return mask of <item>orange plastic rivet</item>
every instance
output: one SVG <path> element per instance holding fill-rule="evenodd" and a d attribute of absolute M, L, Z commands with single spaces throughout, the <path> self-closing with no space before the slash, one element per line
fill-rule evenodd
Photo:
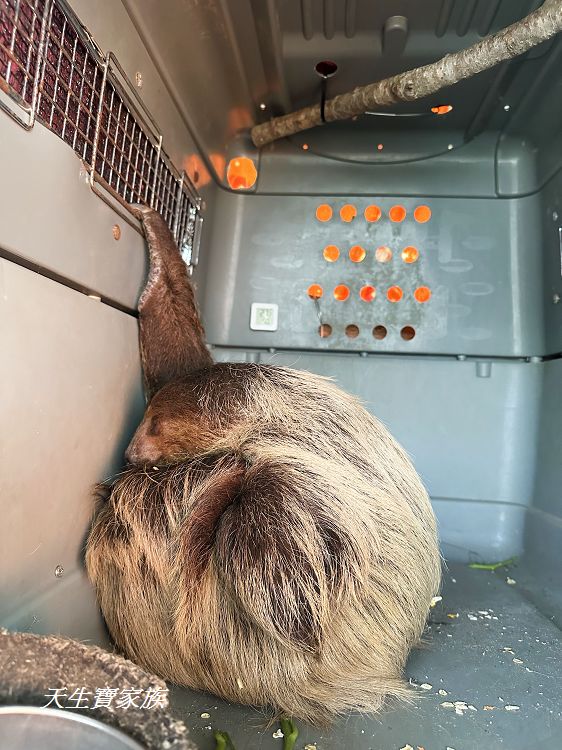
<path fill-rule="evenodd" d="M 229 161 L 226 174 L 228 185 L 233 189 L 249 189 L 256 183 L 257 177 L 257 170 L 253 161 L 247 157 L 238 157 Z"/>
<path fill-rule="evenodd" d="M 344 301 L 348 299 L 350 292 L 347 286 L 342 284 L 335 287 L 334 292 L 334 298 L 338 301 Z"/>
<path fill-rule="evenodd" d="M 340 210 L 340 217 L 342 221 L 347 222 L 351 222 L 357 215 L 357 210 L 355 206 L 351 204 L 345 204 Z"/>
<path fill-rule="evenodd" d="M 349 257 L 352 262 L 358 263 L 363 261 L 366 255 L 365 249 L 359 245 L 354 245 L 356 246 L 351 247 L 349 251 Z"/>
<path fill-rule="evenodd" d="M 361 288 L 360 293 L 360 298 L 364 301 L 371 302 L 375 299 L 376 295 L 376 288 L 370 285 L 366 285 Z"/>
<path fill-rule="evenodd" d="M 331 207 L 327 204 L 322 204 L 317 207 L 316 212 L 316 218 L 320 221 L 324 222 L 328 221 L 332 218 L 333 212 Z"/>
<path fill-rule="evenodd" d="M 432 213 L 430 208 L 426 205 L 422 205 L 415 208 L 414 214 L 414 219 L 419 223 L 425 223 L 431 219 Z"/>
<path fill-rule="evenodd" d="M 371 223 L 376 222 L 381 218 L 382 213 L 380 207 L 376 205 L 370 205 L 365 208 L 364 215 L 366 221 Z"/>
<path fill-rule="evenodd" d="M 387 291 L 387 299 L 391 302 L 395 303 L 401 300 L 403 296 L 403 290 L 398 286 L 391 286 Z"/>
<path fill-rule="evenodd" d="M 401 255 L 404 262 L 410 264 L 416 262 L 419 256 L 419 252 L 416 247 L 411 246 L 407 246 L 409 247 L 404 248 Z"/>
<path fill-rule="evenodd" d="M 380 246 L 375 252 L 375 257 L 378 262 L 384 263 L 389 262 L 392 258 L 392 250 L 387 246 Z"/>
<path fill-rule="evenodd" d="M 428 302 L 432 294 L 430 288 L 423 286 L 416 289 L 414 293 L 414 296 L 417 302 L 422 303 Z"/>
<path fill-rule="evenodd" d="M 323 252 L 323 256 L 326 261 L 330 262 L 334 262 L 338 260 L 340 253 L 339 248 L 334 245 L 329 245 L 324 248 Z"/>
<path fill-rule="evenodd" d="M 309 286 L 307 293 L 311 299 L 320 299 L 323 295 L 323 288 L 318 284 L 313 284 Z"/>
<path fill-rule="evenodd" d="M 405 218 L 407 213 L 405 207 L 398 205 L 392 207 L 389 211 L 389 217 L 392 222 L 397 223 L 402 222 Z"/>

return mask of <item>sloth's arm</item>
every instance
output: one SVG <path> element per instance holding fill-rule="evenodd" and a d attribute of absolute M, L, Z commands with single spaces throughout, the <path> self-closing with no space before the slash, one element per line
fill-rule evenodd
<path fill-rule="evenodd" d="M 149 252 L 149 272 L 147 282 L 138 304 L 140 327 L 140 349 L 148 399 L 165 384 L 211 364 L 212 360 L 204 341 L 204 332 L 195 302 L 193 289 L 184 263 L 170 231 L 161 216 L 150 207 L 137 205 L 133 209 L 142 222 Z"/>

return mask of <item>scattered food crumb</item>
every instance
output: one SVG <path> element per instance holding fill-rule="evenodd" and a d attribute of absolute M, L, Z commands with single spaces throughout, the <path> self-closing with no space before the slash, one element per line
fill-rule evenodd
<path fill-rule="evenodd" d="M 515 658 L 511 661 L 516 664 L 522 664 L 524 663 L 523 660 L 516 658 Z"/>
<path fill-rule="evenodd" d="M 477 621 L 478 619 L 478 617 L 472 614 L 468 613 L 467 616 L 469 620 L 473 621 Z"/>
<path fill-rule="evenodd" d="M 455 750 L 455 749 L 449 746 L 448 747 L 447 745 L 446 750 Z"/>
<path fill-rule="evenodd" d="M 514 654 L 515 653 L 511 647 L 504 647 L 503 650 L 503 652 L 510 653 L 510 654 Z"/>
<path fill-rule="evenodd" d="M 514 585 L 516 584 L 516 580 L 510 577 L 507 577 L 506 579 L 506 583 L 509 585 Z"/>
<path fill-rule="evenodd" d="M 200 717 L 204 719 L 208 719 L 210 718 L 210 714 L 208 712 L 205 712 L 201 713 Z"/>
<path fill-rule="evenodd" d="M 445 696 L 449 693 L 443 689 L 439 689 L 438 694 L 439 692 L 439 695 Z"/>
<path fill-rule="evenodd" d="M 212 730 L 212 726 L 209 725 L 204 728 L 207 730 Z"/>
<path fill-rule="evenodd" d="M 506 711 L 518 711 L 520 710 L 520 706 L 514 705 L 505 705 L 505 707 L 504 707 Z"/>
<path fill-rule="evenodd" d="M 305 744 L 304 750 L 317 750 L 317 748 L 316 744 L 307 744 L 306 746 Z"/>
<path fill-rule="evenodd" d="M 237 678 L 236 682 L 239 689 L 242 690 L 244 686 L 240 678 Z"/>
<path fill-rule="evenodd" d="M 399 749 L 402 750 L 414 750 L 414 749 L 411 745 L 407 744 L 401 748 Z"/>
<path fill-rule="evenodd" d="M 284 736 L 284 735 L 280 728 L 272 734 L 273 738 L 277 739 L 285 737 Z"/>
<path fill-rule="evenodd" d="M 483 710 L 487 711 L 491 711 L 496 709 L 496 707 L 491 705 L 485 705 L 483 708 Z"/>
<path fill-rule="evenodd" d="M 430 606 L 432 608 L 440 601 L 442 601 L 442 596 L 435 596 L 431 599 Z"/>
<path fill-rule="evenodd" d="M 424 690 L 431 690 L 433 686 L 431 684 L 427 683 L 422 683 L 419 687 Z"/>
<path fill-rule="evenodd" d="M 489 614 L 488 610 L 479 610 L 478 613 L 479 614 L 484 616 Z"/>
<path fill-rule="evenodd" d="M 455 578 L 451 578 L 451 582 L 454 583 L 456 583 L 457 582 Z"/>
<path fill-rule="evenodd" d="M 425 750 L 425 748 L 421 746 L 417 746 L 417 750 Z"/>
<path fill-rule="evenodd" d="M 450 702 L 442 702 L 440 705 L 445 708 L 455 708 L 454 703 Z"/>
<path fill-rule="evenodd" d="M 459 617 L 459 613 L 447 613 L 447 617 L 451 619 L 456 619 Z"/>
<path fill-rule="evenodd" d="M 152 470 L 158 471 L 159 469 L 159 467 L 155 466 L 151 467 L 154 469 Z"/>

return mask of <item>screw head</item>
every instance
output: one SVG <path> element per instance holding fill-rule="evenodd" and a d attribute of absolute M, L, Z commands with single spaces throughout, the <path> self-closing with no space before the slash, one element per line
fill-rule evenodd
<path fill-rule="evenodd" d="M 63 566 L 59 565 L 57 565 L 54 571 L 54 573 L 55 577 L 60 578 L 64 574 L 64 570 Z"/>
<path fill-rule="evenodd" d="M 511 105 L 508 104 L 504 105 L 503 109 L 507 112 L 508 111 L 510 111 L 510 106 Z"/>
<path fill-rule="evenodd" d="M 560 303 L 561 299 L 561 296 L 557 293 L 556 292 L 553 296 L 553 304 L 557 304 Z"/>
<path fill-rule="evenodd" d="M 259 105 L 260 110 L 265 110 L 267 105 L 263 102 L 262 101 Z"/>
<path fill-rule="evenodd" d="M 112 230 L 113 238 L 117 241 L 120 239 L 121 235 L 121 230 L 120 225 L 117 224 L 113 225 Z"/>
<path fill-rule="evenodd" d="M 558 212 L 557 211 L 553 211 L 552 215 L 552 219 L 555 223 L 558 220 L 559 216 Z"/>

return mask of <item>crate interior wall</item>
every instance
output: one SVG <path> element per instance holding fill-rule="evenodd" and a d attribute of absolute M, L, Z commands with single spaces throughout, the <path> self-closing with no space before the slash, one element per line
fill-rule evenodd
<path fill-rule="evenodd" d="M 438 517 L 443 554 L 448 562 L 442 607 L 432 618 L 430 648 L 412 657 L 407 676 L 434 685 L 421 707 L 390 712 L 378 723 L 356 716 L 325 732 L 303 727 L 301 737 L 323 749 L 342 747 L 502 747 L 529 750 L 560 735 L 559 691 L 562 541 L 562 364 L 562 41 L 558 39 L 430 99 L 393 108 L 394 118 L 376 114 L 306 132 L 256 152 L 243 132 L 254 122 L 316 100 L 321 86 L 313 68 L 319 60 L 334 59 L 340 67 L 328 84 L 329 95 L 434 60 L 522 17 L 540 3 L 523 0 L 411 3 L 319 0 L 153 3 L 148 0 L 73 0 L 71 6 L 103 51 L 112 50 L 161 129 L 171 163 L 187 172 L 202 196 L 204 221 L 199 262 L 193 276 L 208 338 L 217 361 L 275 362 L 328 375 L 364 401 L 406 447 L 428 488 Z M 0 364 L 2 424 L 9 426 L 1 450 L 0 625 L 43 633 L 58 632 L 107 645 L 107 636 L 83 567 L 82 550 L 93 508 L 91 486 L 115 472 L 144 406 L 134 310 L 146 273 L 145 247 L 139 232 L 92 192 L 72 147 L 38 121 L 29 132 L 0 112 Z M 257 712 L 177 689 L 174 706 L 204 750 L 214 746 L 201 714 L 211 705 L 212 725 L 230 730 L 238 749 L 278 747 Z M 255 159 L 259 177 L 254 189 L 235 192 L 227 186 L 226 163 L 237 154 Z M 277 331 L 251 330 L 249 309 L 254 302 L 279 305 Z M 440 708 L 439 688 L 478 707 L 474 715 L 458 716 Z M 405 40 L 383 34 L 385 19 L 398 13 L 407 17 L 409 32 Z M 508 573 L 472 570 L 466 564 L 514 558 L 518 560 Z M 432 210 L 428 223 L 416 223 L 413 210 L 422 204 Z M 365 260 L 354 264 L 346 255 L 355 244 L 367 250 Z M 358 209 L 353 222 L 340 221 L 339 210 L 349 203 Z M 403 223 L 391 223 L 388 210 L 395 205 L 407 209 Z M 407 265 L 400 255 L 405 246 L 418 248 L 419 260 Z M 369 224 L 362 213 L 371 204 L 381 208 L 381 219 Z M 337 245 L 341 256 L 331 264 L 322 256 L 326 245 Z M 419 286 L 431 289 L 431 300 L 419 304 L 412 295 Z M 385 297 L 390 286 L 400 286 L 405 296 L 394 304 Z M 374 259 L 377 247 L 388 247 L 394 256 L 385 264 Z M 319 223 L 315 209 L 327 203 L 334 218 Z M 363 302 L 358 291 L 368 284 L 376 288 L 375 300 Z M 504 647 L 514 647 L 525 663 L 518 670 Z M 445 117 L 428 114 L 432 105 L 453 105 Z M 306 293 L 311 283 L 323 286 L 317 305 Z M 348 300 L 333 299 L 336 285 L 348 286 Z M 521 709 L 506 714 L 499 697 Z M 331 326 L 331 336 L 319 337 L 319 323 Z M 374 326 L 385 326 L 385 338 L 374 338 Z M 414 338 L 402 338 L 404 327 L 413 328 Z M 477 613 L 493 610 L 498 622 Z"/>

